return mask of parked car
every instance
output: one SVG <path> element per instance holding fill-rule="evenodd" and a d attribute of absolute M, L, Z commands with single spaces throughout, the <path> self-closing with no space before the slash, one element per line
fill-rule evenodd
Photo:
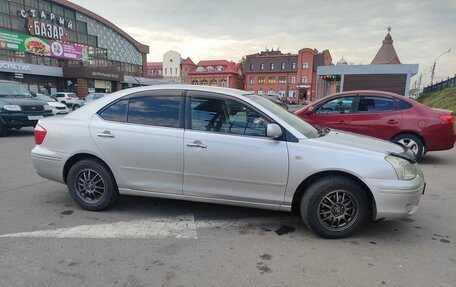
<path fill-rule="evenodd" d="M 59 93 L 52 94 L 51 97 L 52 98 L 61 103 L 66 105 L 68 107 L 72 108 L 74 104 L 79 103 L 77 102 L 81 101 L 78 96 L 74 93 L 68 92 L 57 92 Z"/>
<path fill-rule="evenodd" d="M 454 121 L 453 112 L 448 110 L 434 109 L 400 95 L 392 93 L 377 91 L 350 91 L 327 96 L 296 112 L 299 117 L 311 124 L 362 134 L 402 144 L 413 152 L 418 160 L 427 151 L 447 150 L 453 148 L 456 139 L 453 127 Z"/>
<path fill-rule="evenodd" d="M 87 102 L 89 102 L 103 97 L 108 94 L 104 93 L 90 93 L 90 94 L 85 97 L 84 96 L 84 101 Z"/>
<path fill-rule="evenodd" d="M 85 105 L 87 103 L 84 100 L 80 99 L 79 99 L 73 103 L 71 108 L 72 108 L 73 111 L 78 109 Z"/>
<path fill-rule="evenodd" d="M 39 93 L 32 93 L 33 96 L 37 99 L 42 101 L 47 102 L 47 104 L 51 106 L 53 114 L 56 115 L 64 115 L 69 113 L 68 107 L 65 105 L 61 103 L 56 101 L 49 96 Z"/>
<path fill-rule="evenodd" d="M 339 238 L 347 236 L 359 229 L 369 219 L 396 219 L 416 213 L 425 185 L 424 177 L 419 167 L 400 145 L 359 135 L 326 129 L 317 129 L 263 97 L 233 89 L 185 85 L 165 85 L 133 88 L 108 95 L 62 118 L 40 120 L 35 130 L 36 145 L 31 154 L 37 173 L 45 178 L 66 184 L 73 199 L 83 208 L 96 211 L 105 209 L 113 205 L 121 194 L 188 200 L 286 211 L 299 210 L 306 225 L 318 235 L 328 238 Z"/>
<path fill-rule="evenodd" d="M 264 97 L 280 106 L 285 109 L 288 110 L 288 106 L 286 102 L 287 101 L 282 100 L 278 95 L 274 95 L 266 94 Z"/>
<path fill-rule="evenodd" d="M 13 128 L 18 129 L 24 127 L 35 126 L 38 120 L 39 119 L 48 116 L 53 116 L 52 111 L 50 106 L 44 102 L 33 98 L 31 94 L 24 85 L 17 82 L 11 81 L 0 80 L 0 136 L 6 136 L 9 130 Z"/>

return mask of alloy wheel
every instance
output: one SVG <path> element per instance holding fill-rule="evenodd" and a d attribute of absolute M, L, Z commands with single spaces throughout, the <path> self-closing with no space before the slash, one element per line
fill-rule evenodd
<path fill-rule="evenodd" d="M 349 191 L 343 190 L 338 190 L 330 193 L 325 196 L 320 202 L 318 206 L 318 219 L 321 225 L 327 229 L 333 231 L 339 231 L 344 230 L 352 226 L 358 217 L 359 211 L 359 203 L 357 199 L 354 194 Z"/>
<path fill-rule="evenodd" d="M 75 183 L 76 187 L 77 195 L 84 201 L 88 203 L 96 203 L 100 202 L 105 194 L 105 184 L 103 178 L 97 172 L 92 169 L 83 169 L 78 175 Z"/>

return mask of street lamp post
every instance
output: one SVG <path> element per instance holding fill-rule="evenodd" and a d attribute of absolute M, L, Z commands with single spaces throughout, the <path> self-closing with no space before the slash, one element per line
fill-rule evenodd
<path fill-rule="evenodd" d="M 437 59 L 444 55 L 445 54 L 449 53 L 450 51 L 451 53 L 451 49 L 448 50 L 439 55 L 434 61 L 432 69 L 431 80 L 431 85 L 433 85 L 433 81 L 434 77 L 435 69 Z"/>

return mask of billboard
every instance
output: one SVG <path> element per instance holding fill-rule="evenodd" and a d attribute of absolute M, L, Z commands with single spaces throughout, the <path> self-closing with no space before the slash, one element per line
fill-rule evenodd
<path fill-rule="evenodd" d="M 89 59 L 88 47 L 71 43 L 67 43 L 59 41 L 41 38 L 24 34 L 16 33 L 4 30 L 0 30 L 0 48 L 15 51 L 23 52 L 41 56 L 47 56 L 67 59 L 88 61 Z"/>

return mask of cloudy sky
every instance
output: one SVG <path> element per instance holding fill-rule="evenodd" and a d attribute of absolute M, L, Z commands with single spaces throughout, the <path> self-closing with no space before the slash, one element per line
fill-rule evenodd
<path fill-rule="evenodd" d="M 142 43 L 150 46 L 149 61 L 161 61 L 163 53 L 169 50 L 175 50 L 181 53 L 183 58 L 190 57 L 195 61 L 206 59 L 223 59 L 239 61 L 243 55 L 259 52 L 267 47 L 293 53 L 304 47 L 315 48 L 319 50 L 329 49 L 335 64 L 342 56 L 349 62 L 356 64 L 369 64 L 377 52 L 386 33 L 386 27 L 391 26 L 394 45 L 402 63 L 419 63 L 424 82 L 430 81 L 430 68 L 437 56 L 452 48 L 450 53 L 441 56 L 437 61 L 435 76 L 439 79 L 456 74 L 456 0 L 435 0 L 431 1 L 413 0 L 384 0 L 380 1 L 360 0 L 329 1 L 289 0 L 262 1 L 234 0 L 225 1 L 215 0 L 70 0 L 92 11 L 114 23 Z"/>

